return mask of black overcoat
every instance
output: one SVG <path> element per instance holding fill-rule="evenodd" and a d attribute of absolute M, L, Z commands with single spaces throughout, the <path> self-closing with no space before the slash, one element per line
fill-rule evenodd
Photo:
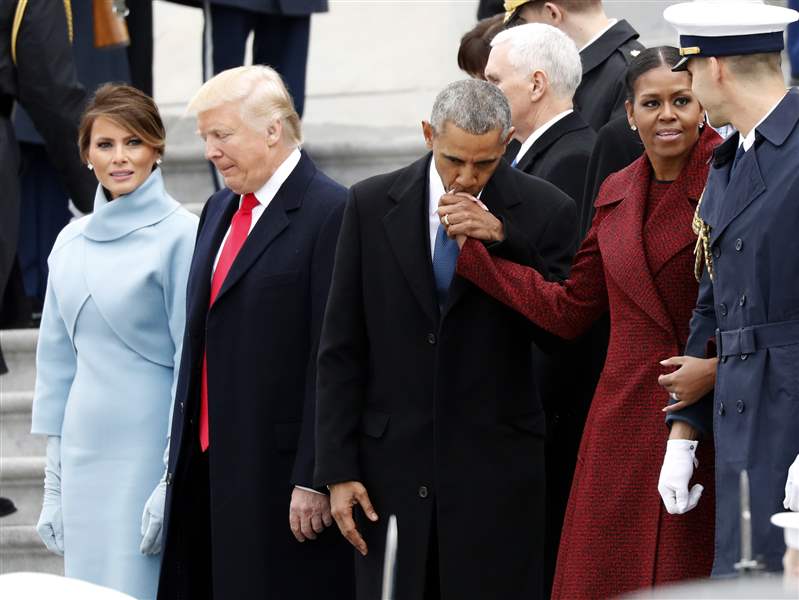
<path fill-rule="evenodd" d="M 704 273 L 685 353 L 703 358 L 711 350 L 714 330 L 719 361 L 714 395 L 670 417 L 688 421 L 714 435 L 716 454 L 716 548 L 713 575 L 733 575 L 741 553 L 739 475 L 747 468 L 750 482 L 753 556 L 762 560 L 769 571 L 781 571 L 785 547 L 782 530 L 770 524 L 770 515 L 782 511 L 787 471 L 799 452 L 799 248 L 799 91 L 793 88 L 757 129 L 756 142 L 730 172 L 740 136 L 734 135 L 717 148 L 699 214 L 709 227 L 714 278 L 712 282 Z"/>
<path fill-rule="evenodd" d="M 443 600 L 541 599 L 544 477 L 543 450 L 544 415 L 532 381 L 531 349 L 536 330 L 527 322 L 456 274 L 442 315 L 436 301 L 428 227 L 428 155 L 407 168 L 361 182 L 352 188 L 344 217 L 320 347 L 318 391 L 316 483 L 323 484 L 353 480 L 364 483 L 381 520 L 375 525 L 359 522 L 370 553 L 355 560 L 358 600 L 379 598 L 386 524 L 391 513 L 398 516 L 399 539 L 397 599 L 422 600 L 431 523 L 436 522 L 441 593 Z M 492 249 L 498 254 L 564 276 L 576 244 L 575 203 L 554 186 L 510 167 L 502 160 L 481 194 L 482 201 L 505 223 L 506 240 Z"/>
<path fill-rule="evenodd" d="M 208 307 L 212 264 L 240 199 L 226 188 L 212 196 L 203 211 L 187 289 L 187 322 L 173 417 L 164 528 L 165 536 L 159 596 L 163 600 L 186 598 L 187 565 L 193 564 L 192 548 L 187 546 L 187 529 L 203 525 L 186 521 L 185 508 L 191 501 L 187 469 L 198 453 L 198 421 L 203 350 L 207 350 L 209 399 L 209 457 L 213 598 L 231 598 L 348 598 L 352 596 L 352 556 L 350 548 L 334 528 L 324 531 L 316 541 L 297 542 L 289 530 L 289 507 L 293 484 L 311 487 L 314 456 L 315 357 L 333 263 L 333 256 L 347 191 L 318 170 L 306 153 L 253 228 L 234 263 L 210 311 Z"/>
<path fill-rule="evenodd" d="M 597 40 L 580 52 L 582 67 L 582 81 L 575 94 L 574 99 L 575 106 L 596 132 L 612 118 L 623 115 L 626 96 L 624 80 L 628 64 L 645 48 L 636 39 L 640 36 L 626 20 L 619 20 Z"/>
<path fill-rule="evenodd" d="M 548 587 L 554 573 L 562 524 L 567 504 L 583 429 L 597 379 L 589 365 L 593 362 L 592 342 L 584 336 L 577 340 L 562 344 L 555 351 L 546 353 L 534 347 L 534 364 L 546 417 L 546 499 L 545 580 Z M 539 177 L 553 184 L 566 193 L 577 203 L 578 222 L 582 207 L 586 170 L 597 135 L 576 110 L 559 120 L 534 142 L 516 166 L 527 174 Z"/>

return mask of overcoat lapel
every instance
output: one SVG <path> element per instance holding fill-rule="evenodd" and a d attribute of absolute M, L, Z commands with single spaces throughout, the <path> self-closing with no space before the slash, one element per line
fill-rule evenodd
<path fill-rule="evenodd" d="M 513 169 L 504 161 L 500 161 L 496 171 L 489 180 L 480 196 L 480 200 L 486 205 L 491 213 L 498 218 L 506 216 L 507 209 L 521 202 L 521 198 L 510 175 Z M 447 304 L 443 309 L 442 319 L 462 300 L 467 291 L 474 290 L 474 286 L 468 281 L 456 274 L 450 287 Z"/>
<path fill-rule="evenodd" d="M 303 152 L 302 157 L 295 168 L 280 188 L 248 236 L 244 244 L 235 259 L 216 297 L 215 304 L 223 297 L 252 266 L 266 249 L 290 223 L 289 212 L 300 207 L 307 188 L 316 169 L 309 157 Z"/>
<path fill-rule="evenodd" d="M 648 315 L 672 335 L 676 335 L 673 323 L 655 285 L 654 276 L 669 259 L 696 241 L 691 226 L 695 205 L 690 201 L 698 200 L 705 183 L 706 164 L 720 138 L 710 129 L 702 134 L 682 172 L 656 210 L 647 233 L 650 244 L 645 248 L 644 233 L 644 220 L 650 181 L 653 174 L 648 158 L 644 155 L 635 161 L 625 173 L 626 177 L 612 187 L 619 192 L 597 200 L 597 207 L 618 202 L 618 206 L 602 221 L 598 231 L 598 239 L 607 272 L 627 295 Z"/>
<path fill-rule="evenodd" d="M 650 170 L 648 159 L 644 156 L 636 161 L 630 169 L 628 184 L 619 204 L 602 222 L 598 231 L 598 239 L 606 270 L 618 285 L 640 308 L 669 333 L 674 334 L 673 324 L 658 293 L 648 266 L 643 239 L 643 221 L 649 184 Z"/>
<path fill-rule="evenodd" d="M 391 247 L 402 272 L 416 299 L 432 322 L 437 323 L 439 319 L 439 311 L 436 298 L 429 247 L 427 221 L 424 217 L 427 213 L 427 168 L 432 155 L 428 153 L 425 157 L 408 167 L 406 176 L 400 176 L 395 184 L 389 191 L 389 197 L 397 204 L 383 218 L 383 224 Z"/>
<path fill-rule="evenodd" d="M 203 226 L 203 230 L 208 231 L 209 235 L 199 237 L 195 252 L 187 296 L 188 300 L 187 315 L 187 321 L 192 328 L 196 326 L 200 327 L 204 324 L 210 298 L 211 279 L 213 264 L 223 239 L 233 217 L 239 206 L 239 196 L 228 190 L 220 201 L 221 207 L 215 213 L 208 215 L 207 220 Z"/>
<path fill-rule="evenodd" d="M 665 196 L 647 219 L 644 229 L 644 239 L 649 241 L 645 248 L 649 266 L 653 278 L 657 276 L 663 266 L 673 257 L 688 247 L 696 245 L 696 236 L 692 227 L 693 218 L 698 201 L 702 194 L 707 180 L 706 167 L 717 144 L 721 142 L 721 138 L 710 128 L 706 128 L 679 177 L 669 188 Z"/>

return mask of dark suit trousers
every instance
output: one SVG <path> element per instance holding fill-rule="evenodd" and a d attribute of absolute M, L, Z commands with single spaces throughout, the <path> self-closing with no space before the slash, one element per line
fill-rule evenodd
<path fill-rule="evenodd" d="M 439 552 L 437 536 L 437 524 L 436 511 L 434 506 L 431 520 L 430 529 L 430 534 L 427 557 L 427 563 L 425 579 L 424 600 L 440 600 L 441 596 L 440 589 L 439 556 Z"/>
<path fill-rule="evenodd" d="M 298 114 L 302 117 L 304 106 L 306 72 L 310 27 L 310 16 L 288 16 L 276 14 L 264 14 L 237 8 L 212 4 L 210 9 L 213 47 L 212 53 L 213 69 L 214 73 L 243 65 L 245 56 L 245 45 L 250 32 L 254 33 L 253 44 L 253 63 L 270 65 L 282 76 L 294 100 Z"/>

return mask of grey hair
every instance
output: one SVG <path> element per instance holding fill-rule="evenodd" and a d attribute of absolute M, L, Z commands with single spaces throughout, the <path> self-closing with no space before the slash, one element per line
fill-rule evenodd
<path fill-rule="evenodd" d="M 501 129 L 503 138 L 509 134 L 511 127 L 511 115 L 510 106 L 506 98 L 499 88 L 485 81 L 474 79 L 467 79 L 450 83 L 438 94 L 434 102 L 431 115 L 431 125 L 438 134 L 442 131 L 445 123 L 449 122 L 472 135 L 482 135 L 496 129 Z"/>
<path fill-rule="evenodd" d="M 560 30 L 552 26 L 539 23 L 530 23 L 510 28 L 499 33 L 492 41 L 492 48 L 506 43 L 510 44 L 508 58 L 512 66 L 526 77 L 539 69 L 546 74 L 554 93 L 561 98 L 572 99 L 582 79 L 582 67 L 579 51 L 573 40 Z"/>

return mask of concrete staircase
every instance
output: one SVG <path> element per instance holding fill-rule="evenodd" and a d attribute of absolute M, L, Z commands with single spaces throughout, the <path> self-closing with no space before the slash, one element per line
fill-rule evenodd
<path fill-rule="evenodd" d="M 0 330 L 0 343 L 9 368 L 9 373 L 0 377 L 0 496 L 10 497 L 18 508 L 17 512 L 0 520 L 0 574 L 19 571 L 63 573 L 63 559 L 47 551 L 34 530 L 42 503 L 45 437 L 30 435 L 32 401 L 35 378 L 35 355 L 38 330 Z M 423 154 L 425 150 L 421 131 L 397 128 L 367 128 L 336 125 L 307 127 L 305 131 L 306 142 L 304 146 L 320 169 L 344 185 L 349 185 L 363 178 L 402 167 Z M 173 196 L 198 215 L 213 189 L 208 164 L 203 158 L 201 141 L 196 137 L 194 119 L 181 117 L 179 111 L 166 109 L 163 114 L 167 130 L 167 149 L 163 165 L 167 188 Z"/>
<path fill-rule="evenodd" d="M 63 562 L 61 557 L 48 553 L 34 529 L 42 502 L 45 437 L 30 435 L 32 397 L 35 377 L 35 354 L 38 330 L 0 331 L 0 341 L 10 372 L 0 377 L 0 495 L 11 498 L 17 507 L 17 512 L 0 520 L 0 574 L 24 570 L 57 573 L 63 573 Z"/>

